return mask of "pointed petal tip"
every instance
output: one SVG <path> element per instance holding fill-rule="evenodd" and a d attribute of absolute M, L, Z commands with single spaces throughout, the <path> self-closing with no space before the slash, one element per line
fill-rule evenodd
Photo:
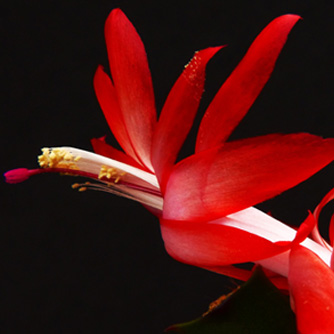
<path fill-rule="evenodd" d="M 289 34 L 294 25 L 300 20 L 302 20 L 302 17 L 298 15 L 294 14 L 286 14 L 280 16 L 276 18 L 267 25 L 268 26 L 264 28 L 264 32 L 266 29 L 270 29 L 273 27 L 280 30 L 282 32 L 286 31 L 287 34 Z"/>
<path fill-rule="evenodd" d="M 197 51 L 185 67 L 182 73 L 173 86 L 162 109 L 157 126 L 155 130 L 153 138 L 151 159 L 156 174 L 160 182 L 162 191 L 164 191 L 165 182 L 170 169 L 175 161 L 178 153 L 182 146 L 192 126 L 204 89 L 206 65 L 210 60 L 223 46 L 216 46 Z"/>
<path fill-rule="evenodd" d="M 303 19 L 302 17 L 296 14 L 285 14 L 276 18 L 269 23 L 269 25 L 277 23 L 282 27 L 286 24 L 287 25 L 290 27 L 291 27 L 297 23 L 298 21 Z"/>
<path fill-rule="evenodd" d="M 303 16 L 302 18 L 301 16 L 297 14 L 293 14 L 289 13 L 289 14 L 284 15 L 296 21 L 301 20 L 303 20 Z"/>
<path fill-rule="evenodd" d="M 196 52 L 195 51 L 195 55 L 199 53 L 201 53 L 201 56 L 206 59 L 208 58 L 208 60 L 215 55 L 218 51 L 227 46 L 228 45 L 220 45 L 218 46 L 214 46 L 203 49 Z"/>
<path fill-rule="evenodd" d="M 300 15 L 296 14 L 295 14 L 287 13 L 289 14 L 285 14 L 278 17 L 279 18 L 284 18 L 293 20 L 297 21 L 301 19 L 303 19 Z"/>
<path fill-rule="evenodd" d="M 100 64 L 97 66 L 97 68 L 95 74 L 97 72 L 104 71 L 104 66 Z"/>
<path fill-rule="evenodd" d="M 251 45 L 247 52 L 238 65 L 221 87 L 207 109 L 203 117 L 198 131 L 195 151 L 200 152 L 225 142 L 226 140 L 248 111 L 266 83 L 269 79 L 281 50 L 285 43 L 289 33 L 300 17 L 298 15 L 288 14 L 279 17 L 275 19 L 264 28 Z"/>
<path fill-rule="evenodd" d="M 144 45 L 136 29 L 132 23 L 120 9 L 115 9 L 110 14 L 107 19 L 105 26 L 105 35 L 111 75 L 124 126 L 128 135 L 130 142 L 137 157 L 147 168 L 151 170 L 150 153 L 153 132 L 156 122 L 156 116 L 155 103 L 152 80 Z"/>
<path fill-rule="evenodd" d="M 109 13 L 106 23 L 111 20 L 119 18 L 126 17 L 126 16 L 123 11 L 119 8 L 116 8 L 114 9 Z"/>
<path fill-rule="evenodd" d="M 208 47 L 208 48 L 200 50 L 195 52 L 193 57 L 190 61 L 185 67 L 186 69 L 191 68 L 195 68 L 199 67 L 200 63 L 202 66 L 202 71 L 205 71 L 206 66 L 210 59 L 219 51 L 223 48 L 227 46 L 226 45 L 222 45 L 220 46 Z"/>
<path fill-rule="evenodd" d="M 105 74 L 104 68 L 103 66 L 99 64 L 96 69 L 96 70 L 94 74 L 93 81 L 94 89 L 96 90 L 97 83 L 100 78 L 101 75 Z"/>
<path fill-rule="evenodd" d="M 119 8 L 114 8 L 109 14 L 105 22 L 104 30 L 106 37 L 109 33 L 109 30 L 118 29 L 124 29 L 126 30 L 130 28 L 128 27 L 132 27 L 134 28 L 132 24 L 128 18 L 123 11 Z"/>

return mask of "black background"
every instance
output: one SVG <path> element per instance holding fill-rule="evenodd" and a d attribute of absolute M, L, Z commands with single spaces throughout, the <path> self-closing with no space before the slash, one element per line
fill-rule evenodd
<path fill-rule="evenodd" d="M 196 1 L 59 1 L 15 1 L 0 4 L 1 34 L 1 62 L 2 98 L 0 132 L 2 141 L 1 171 L 24 166 L 35 169 L 40 147 L 66 145 L 92 150 L 88 139 L 110 133 L 93 92 L 92 79 L 98 64 L 108 65 L 103 33 L 105 18 L 114 7 L 121 7 L 137 29 L 145 44 L 155 88 L 157 109 L 161 108 L 170 88 L 195 50 L 217 45 L 228 44 L 208 65 L 206 91 L 200 109 L 202 115 L 211 98 L 241 58 L 254 38 L 266 24 L 281 14 L 294 13 L 304 17 L 293 30 L 268 84 L 232 137 L 239 138 L 277 132 L 287 133 L 304 131 L 327 137 L 333 136 L 333 6 L 330 1 L 289 1 L 287 5 L 280 1 L 237 1 L 231 2 L 214 0 Z M 159 333 L 173 323 L 192 319 L 205 311 L 209 303 L 235 286 L 235 282 L 218 275 L 176 262 L 165 253 L 157 219 L 138 204 L 106 194 L 94 192 L 76 193 L 69 186 L 78 180 L 54 175 L 42 175 L 17 185 L 1 184 L 0 261 L 1 274 L 0 333 Z M 260 206 L 285 222 L 298 225 L 334 184 L 333 166 L 329 166 L 307 182 Z M 194 137 L 187 141 L 183 154 L 191 153 Z"/>

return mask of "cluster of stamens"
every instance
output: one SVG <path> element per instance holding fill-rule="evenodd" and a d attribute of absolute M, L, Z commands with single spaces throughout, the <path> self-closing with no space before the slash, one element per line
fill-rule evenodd
<path fill-rule="evenodd" d="M 134 200 L 161 211 L 163 206 L 163 200 L 157 183 L 152 174 L 139 170 L 134 167 L 125 164 L 93 153 L 69 147 L 58 148 L 42 148 L 42 154 L 38 157 L 38 161 L 41 168 L 33 169 L 21 168 L 10 171 L 5 174 L 6 181 L 9 183 L 18 183 L 27 180 L 30 176 L 45 173 L 58 173 L 66 175 L 79 176 L 92 179 L 99 182 L 92 182 L 76 183 L 72 185 L 73 189 L 83 192 L 89 189 L 111 193 L 123 197 Z M 113 164 L 118 166 L 114 168 Z"/>
<path fill-rule="evenodd" d="M 76 162 L 80 160 L 80 156 L 74 156 L 66 150 L 58 148 L 51 149 L 49 148 L 43 148 L 42 151 L 42 155 L 38 156 L 38 161 L 39 165 L 43 168 L 57 168 L 74 169 L 78 169 Z"/>
<path fill-rule="evenodd" d="M 121 177 L 125 175 L 126 173 L 115 168 L 114 167 L 102 166 L 100 170 L 100 172 L 98 178 L 101 179 L 105 178 L 109 180 L 113 180 L 114 183 L 118 183 Z"/>

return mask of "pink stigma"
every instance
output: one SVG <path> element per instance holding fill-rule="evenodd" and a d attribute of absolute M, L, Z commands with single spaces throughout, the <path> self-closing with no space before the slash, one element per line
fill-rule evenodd
<path fill-rule="evenodd" d="M 4 174 L 5 180 L 8 183 L 13 184 L 22 182 L 26 180 L 32 175 L 36 174 L 36 171 L 39 171 L 37 170 L 30 170 L 26 168 L 20 168 L 12 170 L 11 170 L 7 172 Z"/>
<path fill-rule="evenodd" d="M 78 170 L 76 170 L 65 168 L 45 168 L 33 169 L 21 168 L 17 168 L 4 173 L 5 180 L 6 182 L 11 184 L 20 183 L 27 180 L 30 176 L 36 175 L 44 173 L 63 173 L 68 175 L 79 176 L 83 176 L 85 177 L 97 179 L 98 175 L 93 174 Z"/>

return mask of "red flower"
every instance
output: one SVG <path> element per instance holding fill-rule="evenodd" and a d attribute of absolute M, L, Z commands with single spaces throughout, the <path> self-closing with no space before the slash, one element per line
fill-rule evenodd
<path fill-rule="evenodd" d="M 231 142 L 225 141 L 247 112 L 269 78 L 279 54 L 291 29 L 299 18 L 295 15 L 284 15 L 271 22 L 256 39 L 240 63 L 219 90 L 205 113 L 198 132 L 195 154 L 175 164 L 178 153 L 192 125 L 203 90 L 206 64 L 221 47 L 209 48 L 196 53 L 172 88 L 157 122 L 152 83 L 144 46 L 134 27 L 119 8 L 110 13 L 106 23 L 105 31 L 112 81 L 100 66 L 94 78 L 94 87 L 100 104 L 111 130 L 125 153 L 119 151 L 106 144 L 103 139 L 91 140 L 96 154 L 68 147 L 45 149 L 39 159 L 42 169 L 33 170 L 21 169 L 8 172 L 6 176 L 8 182 L 19 182 L 34 174 L 45 172 L 64 172 L 75 175 L 83 175 L 100 181 L 101 183 L 74 185 L 83 191 L 88 187 L 110 192 L 136 200 L 144 204 L 160 217 L 164 242 L 169 253 L 181 261 L 222 272 L 227 264 L 249 261 L 258 261 L 285 251 L 295 237 L 295 231 L 253 208 L 249 207 L 270 198 L 303 181 L 331 162 L 333 158 L 334 141 L 307 134 L 271 135 Z M 321 249 L 319 256 L 327 260 L 328 254 Z M 279 270 L 286 272 L 285 266 Z"/>

